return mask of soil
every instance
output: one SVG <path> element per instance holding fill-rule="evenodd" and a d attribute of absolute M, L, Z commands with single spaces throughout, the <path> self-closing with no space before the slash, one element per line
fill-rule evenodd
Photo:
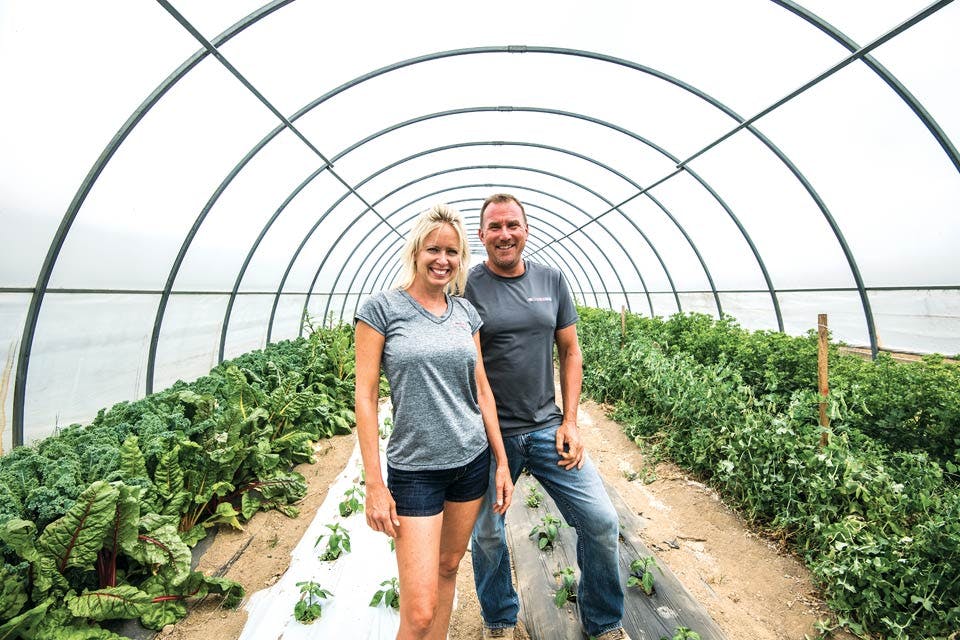
<path fill-rule="evenodd" d="M 815 622 L 831 618 L 803 564 L 775 542 L 751 530 L 710 488 L 698 482 L 670 463 L 651 464 L 639 449 L 606 414 L 603 407 L 587 401 L 580 408 L 580 423 L 587 450 L 604 477 L 647 524 L 640 534 L 645 544 L 656 553 L 658 564 L 668 566 L 690 592 L 705 608 L 729 640 L 798 640 L 816 636 Z M 317 444 L 316 464 L 297 467 L 309 483 L 309 492 L 300 505 L 300 516 L 291 520 L 276 512 L 259 513 L 240 531 L 220 531 L 201 558 L 198 569 L 241 582 L 249 594 L 274 584 L 287 568 L 291 553 L 327 494 L 327 488 L 345 466 L 354 447 L 355 436 L 339 436 Z M 225 610 L 212 597 L 194 607 L 186 619 L 163 630 L 158 637 L 171 640 L 199 640 L 239 638 L 246 620 L 244 609 Z M 473 640 L 481 638 L 481 624 L 469 557 L 465 557 L 458 576 L 458 602 L 451 621 L 450 640 Z M 520 629 L 517 638 L 528 637 Z M 842 633 L 833 637 L 853 638 Z"/>

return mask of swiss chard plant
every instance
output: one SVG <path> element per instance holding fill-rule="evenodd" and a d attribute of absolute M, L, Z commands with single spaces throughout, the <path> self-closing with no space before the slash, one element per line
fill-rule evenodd
<path fill-rule="evenodd" d="M 22 637 L 31 640 L 52 637 L 116 638 L 97 624 L 101 621 L 137 617 L 148 628 L 159 628 L 185 616 L 188 601 L 219 593 L 228 607 L 238 604 L 244 592 L 238 583 L 190 571 L 191 547 L 214 526 L 240 527 L 259 510 L 276 509 L 293 517 L 296 503 L 306 492 L 306 483 L 292 465 L 313 461 L 313 440 L 351 431 L 353 384 L 352 332 L 348 326 L 314 332 L 309 338 L 275 344 L 222 364 L 193 383 L 178 382 L 166 390 L 101 411 L 89 425 L 72 425 L 35 445 L 16 448 L 0 460 L 0 639 Z"/>

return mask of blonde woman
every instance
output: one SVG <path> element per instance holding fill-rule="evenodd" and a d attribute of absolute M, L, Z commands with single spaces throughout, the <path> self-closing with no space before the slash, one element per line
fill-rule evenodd
<path fill-rule="evenodd" d="M 479 341 L 480 317 L 471 304 L 460 296 L 465 286 L 469 252 L 462 218 L 456 210 L 441 203 L 422 213 L 411 231 L 403 253 L 404 268 L 398 287 L 372 295 L 356 313 L 356 406 L 357 428 L 366 479 L 366 518 L 369 526 L 395 539 L 401 596 L 398 640 L 419 638 L 446 639 L 452 607 L 457 571 L 489 484 L 491 456 L 495 463 L 493 512 L 502 515 L 510 505 L 513 489 L 492 393 L 484 370 Z M 384 483 L 378 448 L 377 399 L 381 366 L 390 384 L 394 427 L 386 449 L 387 479 Z"/>

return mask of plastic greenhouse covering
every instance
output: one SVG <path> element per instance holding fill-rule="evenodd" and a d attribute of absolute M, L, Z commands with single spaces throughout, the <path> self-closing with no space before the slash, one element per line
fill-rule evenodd
<path fill-rule="evenodd" d="M 220 361 L 302 333 L 305 322 L 350 321 L 360 300 L 394 281 L 398 250 L 416 214 L 439 200 L 457 206 L 475 235 L 480 204 L 491 192 L 512 192 L 526 204 L 531 229 L 526 258 L 561 268 L 580 304 L 661 316 L 690 311 L 735 317 L 744 327 L 804 334 L 827 312 L 834 339 L 869 348 L 952 355 L 960 352 L 960 38 L 960 3 L 905 0 L 781 0 L 419 3 L 231 0 L 6 0 L 0 3 L 0 208 L 3 248 L 0 252 L 0 422 L 3 452 L 94 416 L 97 410 L 204 374 Z"/>

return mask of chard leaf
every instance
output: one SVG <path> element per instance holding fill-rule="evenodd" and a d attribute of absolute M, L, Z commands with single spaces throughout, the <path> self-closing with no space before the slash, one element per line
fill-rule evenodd
<path fill-rule="evenodd" d="M 0 529 L 0 539 L 9 546 L 23 559 L 29 561 L 35 561 L 40 557 L 36 547 L 36 525 L 30 521 L 19 519 L 10 519 Z"/>
<path fill-rule="evenodd" d="M 179 460 L 180 448 L 178 444 L 160 457 L 154 475 L 153 480 L 156 490 L 161 497 L 169 499 L 183 491 L 184 485 L 184 474 Z"/>
<path fill-rule="evenodd" d="M 47 609 L 55 603 L 52 598 L 44 601 L 37 606 L 7 621 L 0 626 L 0 640 L 14 640 L 20 638 L 28 638 L 33 637 L 38 626 L 43 622 Z"/>
<path fill-rule="evenodd" d="M 230 502 L 222 502 L 217 505 L 216 512 L 203 522 L 203 527 L 210 527 L 219 524 L 226 524 L 238 530 L 242 530 L 243 528 L 238 519 L 239 514 Z"/>
<path fill-rule="evenodd" d="M 130 435 L 124 441 L 121 446 L 119 451 L 120 457 L 120 469 L 122 473 L 122 477 L 126 479 L 142 477 L 149 477 L 146 466 L 146 461 L 138 445 L 138 438 L 134 435 Z"/>
<path fill-rule="evenodd" d="M 65 593 L 70 587 L 62 573 L 58 571 L 55 558 L 44 556 L 32 564 L 32 598 L 35 602 L 39 602 L 53 592 Z"/>
<path fill-rule="evenodd" d="M 169 624 L 173 624 L 187 615 L 187 606 L 182 600 L 175 598 L 154 602 L 148 606 L 140 617 L 141 624 L 146 628 L 158 631 L 162 629 Z"/>
<path fill-rule="evenodd" d="M 38 539 L 38 545 L 43 553 L 54 558 L 57 569 L 61 573 L 68 567 L 88 568 L 92 566 L 103 543 L 107 532 L 112 522 L 119 493 L 117 488 L 104 481 L 96 481 L 83 491 L 66 514 L 46 527 Z"/>
<path fill-rule="evenodd" d="M 243 493 L 241 501 L 241 514 L 244 520 L 248 520 L 260 509 L 263 504 L 263 501 L 257 491 L 247 491 Z"/>
<path fill-rule="evenodd" d="M 152 602 L 152 597 L 148 594 L 131 585 L 124 585 L 91 591 L 84 591 L 81 595 L 69 594 L 64 601 L 71 613 L 78 618 L 87 618 L 97 621 L 136 618 L 143 614 Z"/>
<path fill-rule="evenodd" d="M 20 613 L 29 599 L 28 592 L 28 575 L 29 563 L 24 562 L 17 565 L 4 564 L 0 570 L 0 619 L 9 619 Z"/>
<path fill-rule="evenodd" d="M 256 489 L 265 499 L 286 502 L 295 502 L 303 498 L 307 491 L 307 484 L 302 474 L 292 472 L 279 472 L 256 483 Z"/>
<path fill-rule="evenodd" d="M 158 516 L 154 514 L 149 514 L 140 520 L 140 531 L 136 537 L 124 550 L 130 557 L 156 572 L 162 569 L 173 584 L 181 581 L 190 573 L 191 555 L 190 549 L 180 536 L 177 529 L 175 518 Z"/>
<path fill-rule="evenodd" d="M 202 525 L 196 525 L 188 531 L 179 533 L 180 537 L 187 546 L 192 548 L 207 536 L 207 529 Z"/>
<path fill-rule="evenodd" d="M 117 485 L 118 497 L 114 514 L 103 545 L 115 558 L 120 549 L 126 549 L 135 543 L 138 532 L 137 525 L 140 519 L 140 498 L 142 490 L 138 487 L 131 487 L 121 483 Z"/>

